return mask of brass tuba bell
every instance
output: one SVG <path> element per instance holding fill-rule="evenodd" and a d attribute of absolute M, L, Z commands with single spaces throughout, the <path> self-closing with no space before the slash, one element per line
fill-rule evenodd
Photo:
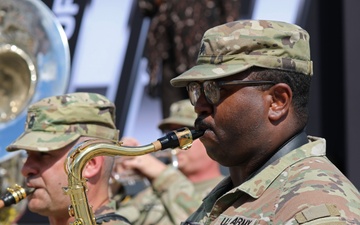
<path fill-rule="evenodd" d="M 13 44 L 0 44 L 0 83 L 0 122 L 7 122 L 16 118 L 24 109 L 33 96 L 37 80 L 37 76 L 36 67 L 31 57 L 23 50 Z"/>
<path fill-rule="evenodd" d="M 6 154 L 5 148 L 22 133 L 25 122 L 27 105 L 46 97 L 63 94 L 67 91 L 70 72 L 70 56 L 67 38 L 63 28 L 49 8 L 41 0 L 1 0 L 0 3 L 0 157 Z"/>
<path fill-rule="evenodd" d="M 70 74 L 70 54 L 67 38 L 63 28 L 49 8 L 41 0 L 0 0 L 0 196 L 6 192 L 6 188 L 15 184 L 24 185 L 24 179 L 20 174 L 24 158 L 22 152 L 8 153 L 4 149 L 21 134 L 24 130 L 27 109 L 28 105 L 41 99 L 50 96 L 63 94 L 67 91 Z M 14 224 L 12 220 L 18 217 L 23 212 L 26 201 L 14 206 L 10 206 L 0 210 L 0 225 Z"/>

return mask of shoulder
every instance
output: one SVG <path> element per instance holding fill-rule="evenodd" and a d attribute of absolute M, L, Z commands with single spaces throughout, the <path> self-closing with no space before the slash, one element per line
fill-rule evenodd
<path fill-rule="evenodd" d="M 280 175 L 279 182 L 283 182 L 282 189 L 278 199 L 278 210 L 291 214 L 291 212 L 298 212 L 302 210 L 314 208 L 315 211 L 319 211 L 319 209 L 325 209 L 325 207 L 319 207 L 324 205 L 328 206 L 331 205 L 340 211 L 342 219 L 357 218 L 358 220 L 360 213 L 360 195 L 357 189 L 340 170 L 325 157 L 311 157 L 300 161 L 292 165 Z"/>
<path fill-rule="evenodd" d="M 356 189 L 349 179 L 332 163 L 325 157 L 311 157 L 300 161 L 296 163 L 291 166 L 281 174 L 286 180 L 285 186 L 289 186 L 295 189 L 302 190 L 300 189 L 312 190 L 310 189 L 319 190 L 323 190 L 328 189 L 326 192 L 338 190 Z"/>

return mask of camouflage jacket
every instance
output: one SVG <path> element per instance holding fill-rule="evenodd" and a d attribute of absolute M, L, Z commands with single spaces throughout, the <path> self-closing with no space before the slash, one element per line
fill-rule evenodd
<path fill-rule="evenodd" d="M 308 136 L 310 142 L 290 152 L 271 164 L 247 181 L 234 188 L 229 177 L 224 179 L 204 200 L 199 209 L 182 224 L 212 224 L 216 225 L 245 224 L 270 224 L 287 225 L 304 224 L 308 225 L 323 224 L 360 224 L 360 195 L 356 187 L 325 157 L 325 139 Z"/>
<path fill-rule="evenodd" d="M 115 201 L 111 201 L 106 205 L 101 207 L 95 211 L 95 215 L 97 223 L 97 224 L 106 225 L 129 225 L 128 221 L 126 221 L 127 219 L 124 220 L 119 216 L 121 214 L 115 213 L 119 215 L 115 215 L 114 214 L 116 209 L 115 205 L 116 207 Z"/>
<path fill-rule="evenodd" d="M 181 172 L 169 166 L 162 174 L 153 181 L 152 186 L 139 193 L 132 199 L 127 202 L 120 204 L 120 207 L 117 212 L 129 219 L 132 224 L 137 225 L 151 225 L 149 224 L 164 225 L 179 224 L 196 210 L 201 203 L 203 198 L 223 179 L 223 175 L 218 178 L 194 184 L 189 181 Z"/>

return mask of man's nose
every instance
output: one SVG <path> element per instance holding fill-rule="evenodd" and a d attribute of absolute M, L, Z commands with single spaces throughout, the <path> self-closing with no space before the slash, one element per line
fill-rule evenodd
<path fill-rule="evenodd" d="M 27 158 L 23 165 L 22 170 L 21 168 L 21 172 L 24 177 L 28 177 L 38 173 L 38 170 L 36 166 L 38 164 L 32 160 L 30 159 L 32 158 Z"/>

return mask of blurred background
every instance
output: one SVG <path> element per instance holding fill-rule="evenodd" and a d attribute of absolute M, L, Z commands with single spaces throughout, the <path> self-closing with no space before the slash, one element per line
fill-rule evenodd
<path fill-rule="evenodd" d="M 149 70 L 149 62 L 157 60 L 146 49 L 146 41 L 152 28 L 152 22 L 158 22 L 162 20 L 156 17 L 156 13 L 162 10 L 149 7 L 134 0 L 42 0 L 51 10 L 63 28 L 69 45 L 70 64 L 68 76 L 58 81 L 49 91 L 63 85 L 61 92 L 75 92 L 82 91 L 95 92 L 105 95 L 117 105 L 116 120 L 122 136 L 136 137 L 142 144 L 147 144 L 162 136 L 161 132 L 157 129 L 157 125 L 166 113 L 163 109 L 165 102 L 175 101 L 160 88 L 162 80 L 161 74 Z M 307 131 L 311 135 L 324 137 L 327 141 L 328 157 L 360 188 L 359 164 L 360 154 L 360 106 L 359 102 L 360 94 L 358 69 L 360 46 L 359 12 L 360 1 L 354 0 L 248 0 L 238 0 L 239 6 L 237 19 L 261 19 L 280 20 L 298 24 L 310 33 L 312 56 L 314 63 L 314 79 L 311 92 L 310 121 Z M 13 121 L 0 123 L 0 162 L 10 157 L 4 148 L 23 131 L 25 120 L 23 112 L 16 119 L 16 126 Z M 174 14 L 165 19 L 170 20 L 177 26 Z M 176 46 L 166 46 L 176 52 Z M 180 66 L 173 73 L 179 72 Z M 161 46 L 158 51 L 164 50 Z"/>

